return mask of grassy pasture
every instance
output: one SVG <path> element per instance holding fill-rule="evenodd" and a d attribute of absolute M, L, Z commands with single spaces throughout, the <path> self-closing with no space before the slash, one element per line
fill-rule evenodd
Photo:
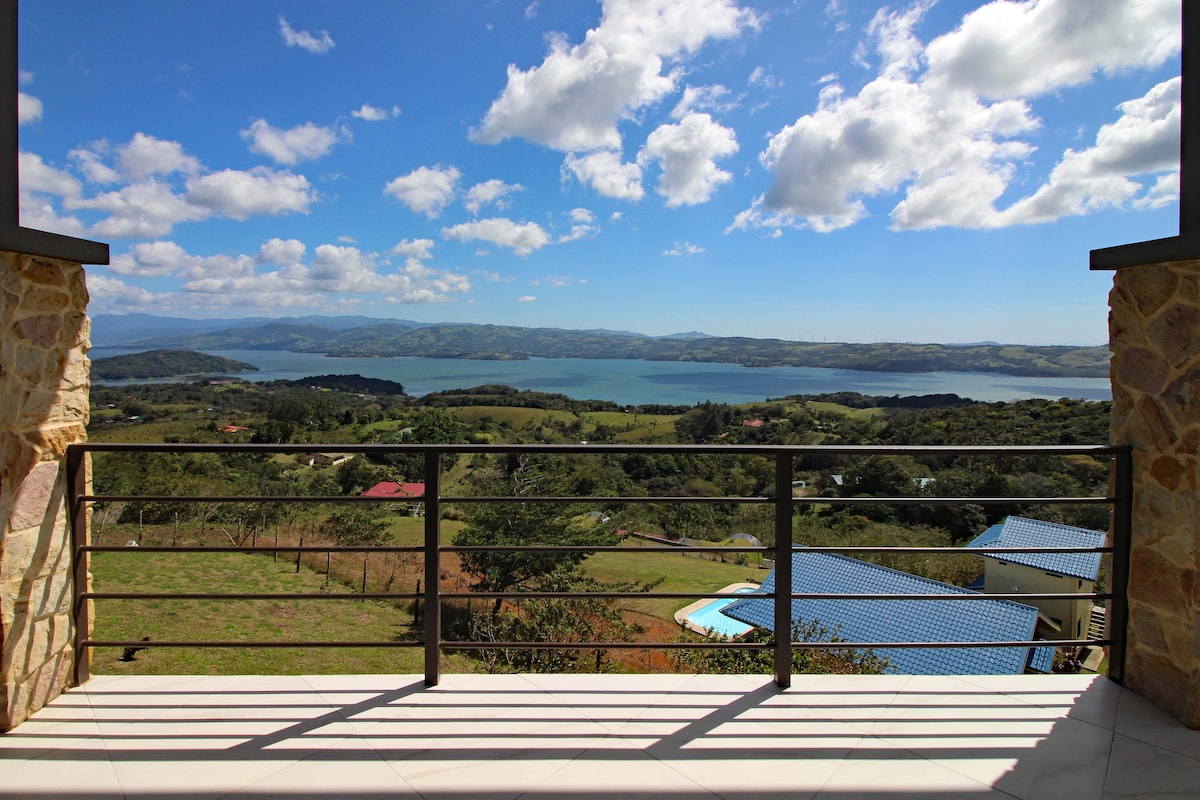
<path fill-rule="evenodd" d="M 655 592 L 695 592 L 716 591 L 731 583 L 747 581 L 760 582 L 770 574 L 751 565 L 739 565 L 686 556 L 682 553 L 631 552 L 627 553 L 605 552 L 591 555 L 581 567 L 584 573 L 599 580 L 610 582 L 652 582 L 662 578 L 662 583 L 654 587 Z M 678 599 L 638 600 L 617 600 L 619 606 L 672 622 L 674 613 L 691 601 Z M 635 548 L 634 543 L 626 541 L 626 545 Z"/>
<path fill-rule="evenodd" d="M 499 423 L 505 423 L 518 428 L 527 425 L 545 425 L 553 423 L 570 424 L 579 419 L 571 411 L 499 406 L 465 406 L 453 410 L 463 421 L 476 422 L 482 418 L 489 417 Z"/>
<path fill-rule="evenodd" d="M 95 604 L 94 639 L 210 640 L 324 640 L 387 641 L 417 639 L 408 602 L 393 604 L 371 601 L 239 600 L 235 601 L 98 600 Z M 95 553 L 91 562 L 96 591 L 164 592 L 309 593 L 350 590 L 308 569 L 295 570 L 294 562 L 283 558 L 276 562 L 262 555 L 130 553 Z M 152 648 L 138 653 L 133 661 L 122 661 L 120 648 L 96 648 L 92 668 L 96 674 L 290 674 L 420 673 L 424 668 L 421 647 L 389 648 L 290 648 L 276 649 Z M 448 671 L 473 672 L 472 662 L 455 654 L 447 656 Z"/>

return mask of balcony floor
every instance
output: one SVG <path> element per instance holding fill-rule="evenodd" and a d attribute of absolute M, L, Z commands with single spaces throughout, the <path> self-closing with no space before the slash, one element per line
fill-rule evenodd
<path fill-rule="evenodd" d="M 0 797 L 16 798 L 308 798 L 475 800 L 574 798 L 739 798 L 750 800 L 917 798 L 1200 798 L 1200 731 L 1190 731 L 1117 684 L 1093 676 L 796 676 L 793 688 L 780 693 L 766 676 L 598 675 L 447 675 L 438 687 L 426 689 L 419 676 L 101 676 L 61 697 L 0 741 Z"/>

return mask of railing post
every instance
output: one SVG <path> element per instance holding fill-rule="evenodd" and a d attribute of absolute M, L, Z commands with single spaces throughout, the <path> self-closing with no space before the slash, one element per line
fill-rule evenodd
<path fill-rule="evenodd" d="M 90 678 L 90 653 L 85 643 L 89 637 L 90 621 L 88 602 L 82 596 L 88 589 L 89 558 L 87 553 L 81 550 L 88 542 L 88 520 L 86 503 L 81 499 L 87 492 L 87 454 L 80 448 L 73 445 L 67 448 L 65 463 L 66 473 L 67 507 L 70 530 L 70 549 L 72 561 L 73 667 L 73 685 L 81 685 Z"/>
<path fill-rule="evenodd" d="M 1114 497 L 1112 527 L 1112 542 L 1113 550 L 1109 580 L 1113 597 L 1109 604 L 1108 625 L 1108 637 L 1111 641 L 1108 656 L 1108 678 L 1117 683 L 1122 683 L 1124 678 L 1129 609 L 1128 598 L 1131 549 L 1132 543 L 1133 472 L 1131 448 L 1126 448 L 1115 456 L 1113 482 Z"/>
<path fill-rule="evenodd" d="M 440 679 L 441 622 L 440 579 L 440 496 L 441 450 L 426 451 L 424 463 L 425 471 L 425 523 L 424 528 L 425 540 L 424 645 L 425 663 L 425 686 L 436 686 Z"/>
<path fill-rule="evenodd" d="M 792 654 L 792 565 L 792 522 L 793 504 L 792 500 L 793 456 L 790 452 L 781 452 L 776 455 L 775 476 L 774 528 L 775 536 L 775 592 L 774 619 L 775 641 L 774 655 L 775 683 L 781 689 L 789 688 L 791 684 Z"/>

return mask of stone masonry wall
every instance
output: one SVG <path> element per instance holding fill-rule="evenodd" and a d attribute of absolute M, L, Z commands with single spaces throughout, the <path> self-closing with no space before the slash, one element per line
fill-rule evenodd
<path fill-rule="evenodd" d="M 85 440 L 88 417 L 89 370 L 87 357 L 90 324 L 86 315 L 87 295 L 82 265 L 0 251 L 0 289 L 3 293 L 3 310 L 0 319 L 0 731 L 9 730 L 62 691 L 72 671 L 71 581 L 69 535 L 64 497 L 65 477 L 60 467 L 68 444 Z"/>
<path fill-rule="evenodd" d="M 1200 531 L 1200 501 L 1197 497 L 1197 462 L 1200 451 L 1200 259 L 1118 269 L 1110 297 L 1110 338 L 1114 402 L 1112 424 L 1113 443 L 1133 446 L 1134 496 L 1126 685 L 1172 713 L 1191 728 L 1200 728 Z"/>

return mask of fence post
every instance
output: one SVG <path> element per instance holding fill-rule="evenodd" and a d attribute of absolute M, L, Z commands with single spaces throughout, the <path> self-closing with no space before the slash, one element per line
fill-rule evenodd
<path fill-rule="evenodd" d="M 774 620 L 775 642 L 774 654 L 775 684 L 783 690 L 791 686 L 792 653 L 792 621 L 791 616 L 792 598 L 792 522 L 793 504 L 792 500 L 793 456 L 789 451 L 776 454 L 775 475 L 774 528 L 775 536 L 775 581 Z"/>
<path fill-rule="evenodd" d="M 73 445 L 68 447 L 66 455 L 66 474 L 71 553 L 73 570 L 72 583 L 73 634 L 73 685 L 81 685 L 90 678 L 90 651 L 86 643 L 90 634 L 90 618 L 88 602 L 82 595 L 88 590 L 89 554 L 81 549 L 88 543 L 87 504 L 81 499 L 87 492 L 86 454 L 80 447 Z"/>
<path fill-rule="evenodd" d="M 1128 619 L 1129 614 L 1128 597 L 1132 533 L 1133 480 L 1132 449 L 1128 447 L 1117 453 L 1114 464 L 1113 487 L 1114 493 L 1112 529 L 1112 542 L 1113 550 L 1110 573 L 1110 592 L 1114 595 L 1109 605 L 1108 624 L 1108 637 L 1111 642 L 1108 655 L 1108 678 L 1117 683 L 1122 683 L 1124 678 Z"/>
<path fill-rule="evenodd" d="M 425 518 L 425 578 L 424 625 L 425 686 L 436 686 L 440 679 L 441 611 L 439 592 L 440 586 L 440 492 L 441 451 L 431 450 L 425 453 L 425 494 L 424 498 Z"/>

